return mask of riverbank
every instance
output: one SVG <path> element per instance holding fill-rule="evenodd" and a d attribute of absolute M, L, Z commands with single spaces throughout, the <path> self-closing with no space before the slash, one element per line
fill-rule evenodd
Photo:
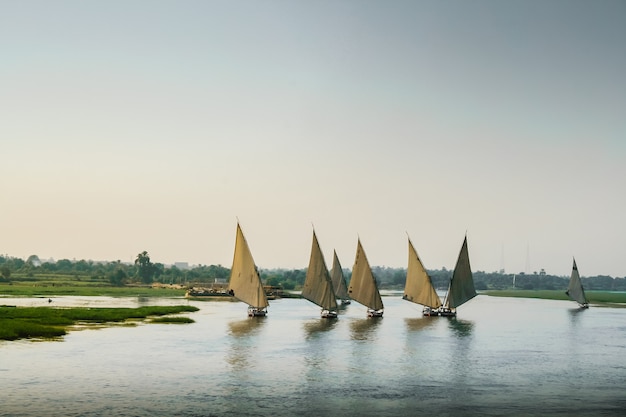
<path fill-rule="evenodd" d="M 187 323 L 194 322 L 190 319 L 182 317 L 164 317 L 173 314 L 198 311 L 198 307 L 188 306 L 147 306 L 136 308 L 63 308 L 41 307 L 22 307 L 0 306 L 0 340 L 14 340 L 28 338 L 57 338 L 65 335 L 72 326 L 87 324 L 91 325 L 95 324 L 118 323 L 128 320 L 144 320 L 150 317 L 160 317 L 156 322 Z"/>
<path fill-rule="evenodd" d="M 555 290 L 489 290 L 479 292 L 484 295 L 499 297 L 535 298 L 540 299 L 565 300 L 569 300 L 569 298 L 563 291 Z M 626 292 L 594 291 L 586 291 L 585 293 L 590 304 L 605 304 L 614 307 L 626 307 Z"/>

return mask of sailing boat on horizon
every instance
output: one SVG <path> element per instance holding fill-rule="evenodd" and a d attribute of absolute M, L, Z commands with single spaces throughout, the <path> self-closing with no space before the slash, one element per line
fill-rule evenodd
<path fill-rule="evenodd" d="M 250 250 L 239 223 L 237 223 L 237 230 L 233 262 L 229 282 L 229 293 L 236 298 L 244 303 L 248 304 L 248 316 L 253 317 L 264 317 L 267 313 L 268 302 L 266 294 L 256 266 Z"/>
<path fill-rule="evenodd" d="M 384 308 L 383 303 L 377 285 L 376 281 L 359 238 L 356 253 L 355 262 L 352 271 L 352 275 L 348 289 L 348 293 L 352 299 L 368 307 L 367 314 L 368 317 L 382 317 Z"/>
<path fill-rule="evenodd" d="M 431 279 L 423 265 L 409 237 L 408 241 L 409 247 L 409 252 L 407 272 L 404 294 L 402 299 L 424 306 L 423 311 L 423 316 L 435 316 L 439 315 L 439 309 L 442 305 L 441 299 L 436 292 Z"/>
<path fill-rule="evenodd" d="M 341 300 L 341 305 L 346 305 L 351 304 L 350 298 L 348 294 L 348 290 L 346 281 L 341 264 L 340 263 L 336 251 L 334 249 L 333 264 L 331 271 L 331 278 L 336 298 Z"/>
<path fill-rule="evenodd" d="M 588 308 L 589 306 L 584 290 L 578 270 L 575 259 L 574 258 L 573 263 L 572 271 L 568 287 L 566 293 L 572 300 L 577 302 L 580 308 Z"/>
<path fill-rule="evenodd" d="M 337 318 L 337 304 L 332 281 L 324 260 L 322 252 L 314 230 L 313 231 L 313 238 L 310 259 L 301 296 L 322 308 L 321 315 L 322 318 Z"/>
<path fill-rule="evenodd" d="M 465 236 L 449 286 L 443 305 L 439 310 L 439 315 L 444 316 L 456 316 L 456 308 L 460 306 L 475 297 L 477 294 L 475 290 L 470 264 L 467 242 L 467 236 Z"/>

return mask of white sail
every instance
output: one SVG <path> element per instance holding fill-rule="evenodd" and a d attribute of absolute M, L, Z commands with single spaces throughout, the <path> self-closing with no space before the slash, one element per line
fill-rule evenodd
<path fill-rule="evenodd" d="M 333 262 L 331 273 L 331 278 L 335 292 L 336 297 L 344 301 L 349 300 L 348 291 L 346 281 L 343 272 L 342 267 L 339 261 L 336 251 L 334 251 Z"/>
<path fill-rule="evenodd" d="M 301 293 L 302 297 L 314 303 L 328 311 L 337 311 L 337 304 L 332 281 L 324 260 L 315 232 L 313 230 L 313 239 L 310 260 L 303 288 Z"/>
<path fill-rule="evenodd" d="M 444 306 L 450 309 L 454 309 L 458 307 L 476 296 L 477 294 L 475 290 L 470 264 L 467 243 L 467 237 L 465 237 L 453 274 Z"/>
<path fill-rule="evenodd" d="M 348 292 L 351 298 L 356 301 L 375 311 L 382 311 L 384 307 L 379 291 L 364 250 L 359 239 L 357 249 L 354 265 L 352 271 L 352 276 L 348 288 Z"/>
<path fill-rule="evenodd" d="M 237 231 L 234 256 L 229 283 L 229 287 L 231 291 L 236 298 L 254 308 L 262 310 L 269 305 L 261 280 L 249 247 L 239 224 L 237 224 Z"/>
<path fill-rule="evenodd" d="M 410 239 L 409 240 L 409 252 L 407 272 L 404 295 L 403 299 L 434 309 L 439 308 L 442 304 L 441 300 L 437 294 L 430 277 L 424 267 Z"/>
<path fill-rule="evenodd" d="M 582 306 L 588 306 L 588 301 L 585 294 L 580 277 L 576 263 L 574 258 L 573 264 L 572 271 L 568 287 L 566 294 L 573 300 L 577 302 Z"/>

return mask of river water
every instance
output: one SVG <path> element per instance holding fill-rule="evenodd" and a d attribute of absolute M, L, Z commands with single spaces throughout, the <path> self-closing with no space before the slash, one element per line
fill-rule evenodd
<path fill-rule="evenodd" d="M 0 342 L 0 416 L 408 416 L 427 415 L 450 416 L 510 416 L 527 415 L 556 416 L 614 416 L 626 414 L 626 309 L 593 306 L 581 312 L 573 302 L 479 296 L 458 309 L 458 318 L 421 317 L 421 308 L 394 295 L 384 296 L 385 318 L 367 320 L 365 307 L 353 302 L 333 321 L 319 319 L 319 308 L 303 299 L 272 300 L 267 318 L 247 318 L 245 305 L 240 302 L 91 297 L 54 297 L 52 305 L 130 306 L 162 304 L 193 304 L 201 309 L 188 315 L 196 321 L 192 324 L 136 324 L 72 331 L 60 341 L 28 341 Z M 47 299 L 0 299 L 0 304 L 47 305 Z"/>

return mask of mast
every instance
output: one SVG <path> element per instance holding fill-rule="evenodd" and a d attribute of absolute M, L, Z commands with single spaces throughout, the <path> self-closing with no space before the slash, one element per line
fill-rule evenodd
<path fill-rule="evenodd" d="M 333 262 L 331 273 L 331 278 L 335 292 L 336 297 L 342 300 L 347 300 L 349 299 L 347 286 L 345 278 L 343 274 L 343 270 L 338 258 L 336 251 L 334 251 Z"/>
<path fill-rule="evenodd" d="M 424 267 L 409 237 L 408 241 L 409 245 L 409 254 L 405 289 L 403 299 L 435 309 L 439 308 L 442 304 L 440 299 L 436 292 L 431 279 Z"/>
<path fill-rule="evenodd" d="M 378 311 L 384 308 L 379 291 L 364 250 L 359 239 L 358 242 L 355 262 L 352 271 L 352 277 L 348 288 L 348 292 L 351 298 L 371 309 Z"/>
<path fill-rule="evenodd" d="M 588 304 L 582 283 L 580 277 L 576 263 L 574 258 L 573 263 L 572 271 L 568 287 L 566 294 L 573 300 L 584 306 Z"/>
<path fill-rule="evenodd" d="M 467 236 L 465 236 L 453 274 L 446 297 L 444 304 L 446 308 L 454 309 L 458 307 L 476 296 L 477 294 L 474 287 L 473 278 L 470 265 L 467 243 Z"/>
<path fill-rule="evenodd" d="M 302 292 L 302 297 L 320 306 L 322 309 L 332 311 L 337 309 L 337 304 L 330 275 L 326 266 L 315 232 L 313 230 L 313 237 L 310 260 Z"/>
<path fill-rule="evenodd" d="M 234 255 L 229 282 L 230 289 L 236 298 L 254 308 L 263 309 L 269 305 L 259 274 L 250 250 L 239 223 L 237 223 L 237 230 Z"/>

